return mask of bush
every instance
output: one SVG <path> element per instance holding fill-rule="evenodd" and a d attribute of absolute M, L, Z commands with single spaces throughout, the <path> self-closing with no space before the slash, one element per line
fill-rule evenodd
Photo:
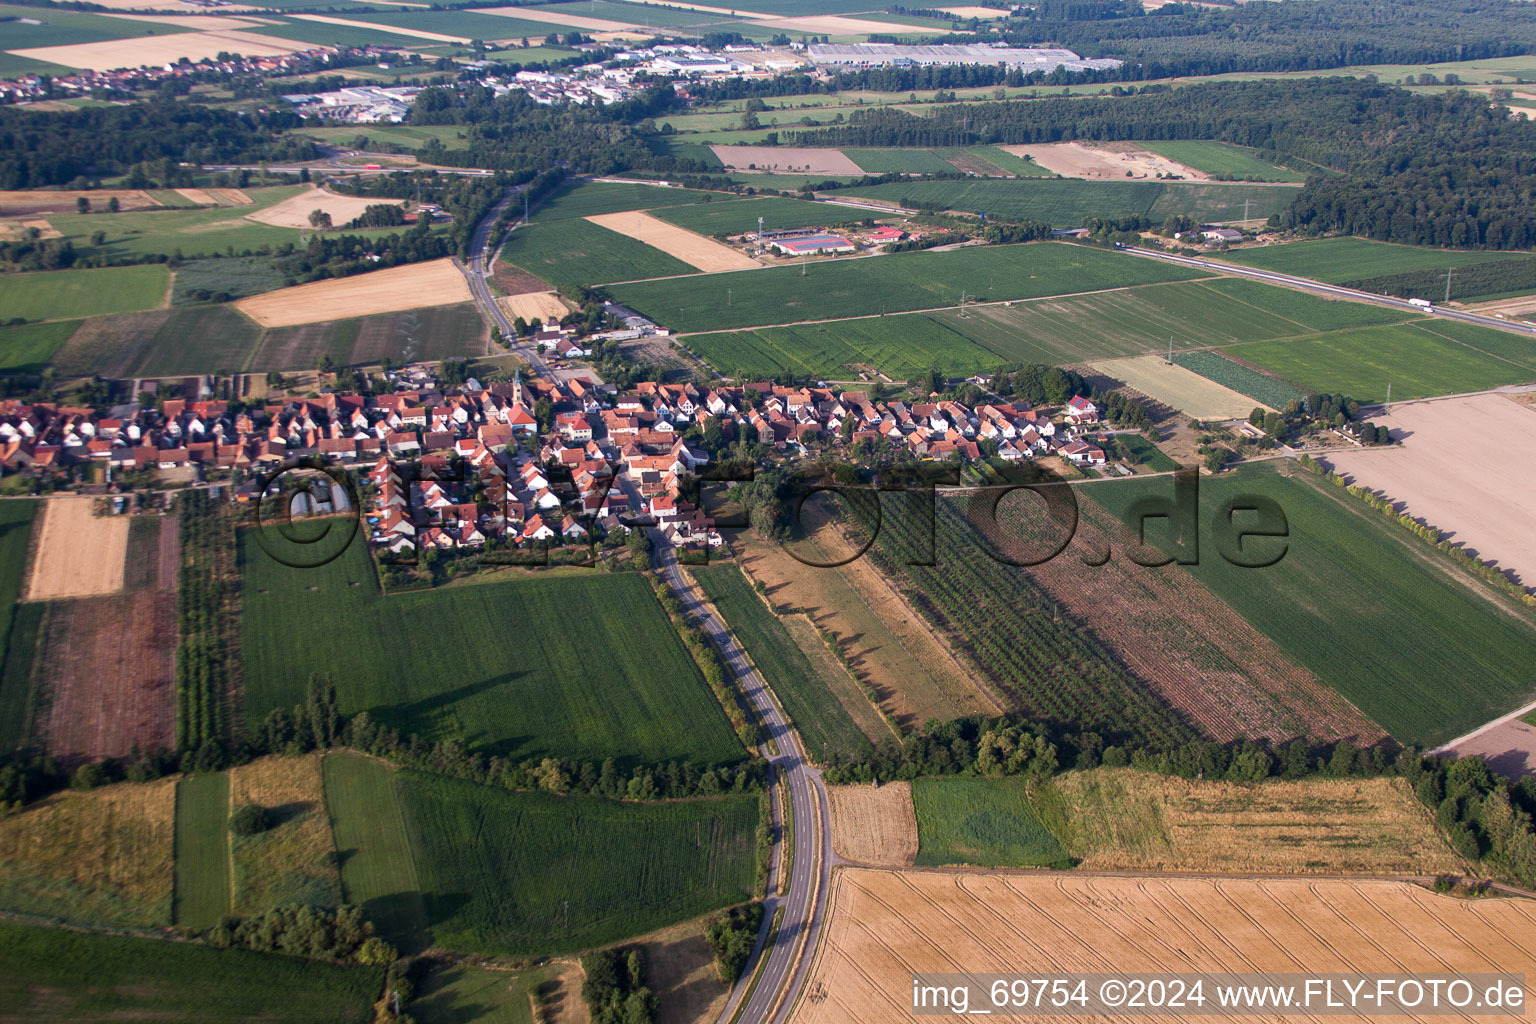
<path fill-rule="evenodd" d="M 235 835 L 248 836 L 259 834 L 271 828 L 273 823 L 269 812 L 259 805 L 247 804 L 237 809 L 231 817 L 230 828 Z"/>

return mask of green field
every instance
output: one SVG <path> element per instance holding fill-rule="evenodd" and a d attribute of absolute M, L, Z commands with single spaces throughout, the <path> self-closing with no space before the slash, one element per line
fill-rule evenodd
<path fill-rule="evenodd" d="M 554 980 L 559 970 L 548 966 L 514 971 L 450 963 L 434 968 L 417 990 L 409 1005 L 411 1019 L 424 1024 L 536 1024 L 533 1016 L 532 1003 L 546 984 L 559 984 Z M 568 1001 L 580 998 L 576 992 L 566 991 L 562 997 Z"/>
<path fill-rule="evenodd" d="M 1464 571 L 1392 521 L 1306 473 L 1284 476 L 1270 464 L 1246 468 L 1201 482 L 1201 517 L 1228 499 L 1249 495 L 1271 498 L 1285 513 L 1289 526 L 1288 548 L 1280 562 L 1269 568 L 1242 568 L 1225 561 L 1206 537 L 1199 565 L 1184 569 L 1278 645 L 1282 651 L 1383 726 L 1400 742 L 1432 747 L 1536 698 L 1528 661 L 1536 639 L 1536 618 Z M 1120 518 L 1141 494 L 1168 494 L 1167 481 L 1147 480 L 1082 485 L 1093 499 Z M 1156 520 L 1148 528 L 1149 541 L 1163 536 Z"/>
<path fill-rule="evenodd" d="M 1062 243 L 971 247 L 941 253 L 921 252 L 828 261 L 614 286 L 609 289 L 615 299 L 678 331 L 720 330 L 959 305 L 962 298 L 978 301 L 1030 298 L 1165 281 L 1185 280 L 1204 276 L 1169 264 L 1133 259 L 1112 251 Z M 719 301 L 728 289 L 728 305 Z"/>
<path fill-rule="evenodd" d="M 257 953 L 241 949 L 218 950 L 189 943 L 102 935 L 0 922 L 0 1005 L 6 1018 L 19 1021 L 189 1021 L 260 1022 L 264 1024 L 366 1024 L 382 984 L 382 968 L 343 967 L 310 960 Z"/>
<path fill-rule="evenodd" d="M 341 852 L 341 874 L 344 898 L 350 904 L 359 906 L 383 936 L 403 950 L 414 951 L 425 946 L 428 923 L 414 861 L 399 802 L 395 768 L 385 763 L 357 754 L 335 752 L 322 761 L 326 810 L 330 816 L 336 849 Z"/>
<path fill-rule="evenodd" d="M 1179 468 L 1179 464 L 1163 452 L 1141 434 L 1118 434 L 1116 436 L 1120 444 L 1131 451 L 1142 465 L 1155 472 L 1170 472 Z"/>
<path fill-rule="evenodd" d="M 336 321 L 265 330 L 244 368 L 254 372 L 312 370 L 326 354 L 339 366 L 380 364 L 385 357 L 400 363 L 408 358 L 423 361 L 484 354 L 487 329 L 474 303 L 470 302 Z"/>
<path fill-rule="evenodd" d="M 693 570 L 693 575 L 782 704 L 800 734 L 807 753 L 824 764 L 832 754 L 853 760 L 870 754 L 870 742 L 773 613 L 764 605 L 735 564 Z"/>
<path fill-rule="evenodd" d="M 1202 350 L 1173 354 L 1173 362 L 1223 386 L 1248 396 L 1263 404 L 1283 411 L 1290 401 L 1302 401 L 1306 394 L 1291 383 L 1255 370 L 1215 351 Z"/>
<path fill-rule="evenodd" d="M 0 274 L 0 310 L 4 310 L 7 318 L 22 317 L 28 320 L 76 319 L 96 315 L 154 309 L 165 305 L 170 282 L 169 270 L 163 264 L 121 267 Z"/>
<path fill-rule="evenodd" d="M 1285 186 L 1214 184 L 1144 181 L 1110 182 L 1061 179 L 982 179 L 901 182 L 840 190 L 840 196 L 883 199 L 900 203 L 909 200 L 1008 219 L 1042 221 L 1059 228 L 1078 227 L 1089 219 L 1144 215 L 1160 221 L 1173 214 L 1187 214 L 1201 220 L 1236 220 L 1242 217 L 1245 199 L 1250 200 L 1249 217 L 1262 219 L 1290 205 L 1299 191 Z"/>
<path fill-rule="evenodd" d="M 658 803 L 632 803 L 585 797 L 519 793 L 426 774 L 401 772 L 399 790 L 437 945 L 460 950 L 547 955 L 614 942 L 749 899 L 752 891 L 756 856 L 755 838 L 760 796 L 750 795 Z"/>
<path fill-rule="evenodd" d="M 18 615 L 17 602 L 27 568 L 31 525 L 38 505 L 33 500 L 0 500 L 0 755 L 10 754 L 28 735 L 31 714 L 30 671 L 38 614 Z"/>
<path fill-rule="evenodd" d="M 179 927 L 204 930 L 215 925 L 231 909 L 231 866 L 229 848 L 229 780 L 225 773 L 204 773 L 183 778 L 177 784 L 175 826 L 175 881 L 174 920 Z"/>
<path fill-rule="evenodd" d="M 1006 173 L 1021 177 L 1050 177 L 1052 172 L 1030 160 L 1017 156 L 998 147 L 989 146 L 971 147 L 965 152 L 989 163 Z"/>
<path fill-rule="evenodd" d="M 1444 270 L 1449 267 L 1468 266 L 1497 260 L 1522 258 L 1529 254 L 1519 253 L 1466 250 L 1444 250 L 1387 243 L 1352 237 L 1331 237 L 1232 251 L 1220 254 L 1221 258 L 1253 267 L 1335 283 L 1415 270 Z"/>
<path fill-rule="evenodd" d="M 1226 348 L 1230 355 L 1278 375 L 1311 392 L 1346 393 L 1362 401 L 1383 401 L 1390 383 L 1393 399 L 1407 399 L 1482 390 L 1502 385 L 1536 380 L 1536 353 L 1516 351 L 1520 342 L 1514 335 L 1460 324 L 1453 339 L 1439 321 L 1429 321 L 1334 332 L 1305 339 L 1255 342 Z M 1510 348 L 1507 356 L 1493 355 L 1482 346 Z"/>
<path fill-rule="evenodd" d="M 382 26 L 373 28 L 334 24 L 286 18 L 279 24 L 254 26 L 249 30 L 255 34 L 323 46 L 361 47 L 371 45 L 382 45 L 416 49 L 432 43 L 413 35 L 391 32 Z M 343 11 L 342 17 L 358 17 Z"/>
<path fill-rule="evenodd" d="M 703 203 L 655 211 L 653 215 L 661 219 L 705 235 L 734 234 L 757 231 L 760 216 L 766 231 L 810 227 L 820 227 L 861 219 L 864 214 L 850 208 L 781 197 L 760 197 L 747 199 Z"/>
<path fill-rule="evenodd" d="M 1280 167 L 1260 157 L 1255 150 L 1217 141 L 1186 140 L 1145 142 L 1139 143 L 1150 151 L 1209 175 L 1230 176 L 1235 179 L 1271 182 L 1302 182 L 1307 179 L 1305 174 Z"/>
<path fill-rule="evenodd" d="M 129 368 L 129 375 L 185 375 L 212 372 L 217 369 L 236 370 L 242 366 L 261 332 L 257 326 L 229 305 L 213 305 L 178 309 L 148 341 L 147 346 Z"/>
<path fill-rule="evenodd" d="M 556 286 L 579 285 L 698 273 L 695 268 L 643 242 L 580 219 L 567 219 L 553 222 L 537 222 L 517 228 L 506 239 L 500 258 Z"/>
<path fill-rule="evenodd" d="M 952 173 L 956 168 L 932 150 L 924 149 L 843 149 L 842 152 L 866 173 L 879 174 L 896 172 L 911 173 Z"/>
<path fill-rule="evenodd" d="M 616 0 L 574 0 L 574 2 L 539 5 L 541 10 L 566 10 L 572 14 L 615 21 L 647 27 L 683 27 L 719 19 L 719 15 L 700 11 L 659 6 L 653 4 L 620 2 Z"/>
<path fill-rule="evenodd" d="M 36 20 L 40 24 L 27 24 L 19 20 L 6 21 L 4 45 L 7 50 L 78 44 L 118 39 L 127 39 L 151 35 L 167 35 L 189 30 L 180 26 L 117 18 L 96 14 L 41 7 L 24 7 L 0 5 L 0 18 Z"/>
<path fill-rule="evenodd" d="M 1204 283 L 1210 288 L 1236 300 L 1294 322 L 1311 331 L 1325 331 L 1403 322 L 1420 317 L 1419 313 L 1354 301 L 1325 299 L 1296 290 L 1264 284 L 1258 281 L 1227 277 L 1219 277 Z"/>
<path fill-rule="evenodd" d="M 213 295 L 224 293 L 227 297 L 215 301 L 226 301 L 280 289 L 289 285 L 291 278 L 276 266 L 270 256 L 224 257 L 188 261 L 178 267 L 173 281 L 172 306 L 194 305 L 209 301 L 208 297 L 199 297 L 191 293 L 205 291 Z"/>
<path fill-rule="evenodd" d="M 707 197 L 719 200 L 723 195 L 695 190 L 637 183 L 603 182 L 575 182 L 564 186 L 538 204 L 531 214 L 535 222 L 576 218 L 608 213 L 686 205 L 701 202 Z"/>
<path fill-rule="evenodd" d="M 1042 825 L 1029 799 L 1028 782 L 1020 777 L 992 779 L 966 778 L 919 778 L 911 784 L 918 829 L 919 847 L 915 862 L 919 867 L 962 864 L 989 867 L 1016 867 L 1061 865 L 1067 856 L 1057 839 Z"/>
<path fill-rule="evenodd" d="M 863 364 L 900 379 L 938 364 L 946 373 L 970 374 L 998 366 L 1008 360 L 971 341 L 935 314 L 900 314 L 781 327 L 688 336 L 685 344 L 723 374 L 770 378 L 784 372 L 806 373 L 832 380 L 857 380 L 855 367 Z"/>
<path fill-rule="evenodd" d="M 246 721 L 259 724 L 276 707 L 290 707 L 302 701 L 311 672 L 327 676 L 336 684 L 344 713 L 366 710 L 380 723 L 432 740 L 458 737 L 485 754 L 520 758 L 542 755 L 652 763 L 674 760 L 702 763 L 734 762 L 744 754 L 723 713 L 644 579 L 634 574 L 521 579 L 382 596 L 360 535 L 339 558 L 317 569 L 288 568 L 265 553 L 248 529 L 239 535 L 242 588 L 241 650 L 245 666 Z"/>

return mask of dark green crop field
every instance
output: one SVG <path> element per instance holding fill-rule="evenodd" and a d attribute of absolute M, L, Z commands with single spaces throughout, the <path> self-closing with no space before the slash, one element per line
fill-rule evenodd
<path fill-rule="evenodd" d="M 914 313 L 689 336 L 686 345 L 726 375 L 773 376 L 783 372 L 808 373 L 834 380 L 857 379 L 855 366 L 868 366 L 900 379 L 936 365 L 948 373 L 972 373 L 998 366 L 1007 359 L 971 341 L 940 314 Z"/>
<path fill-rule="evenodd" d="M 608 182 L 576 182 L 564 186 L 542 201 L 532 213 L 533 221 L 542 221 L 578 218 L 599 214 L 685 205 L 699 202 L 712 194 L 695 190 L 634 183 Z"/>
<path fill-rule="evenodd" d="M 955 306 L 961 302 L 1031 298 L 1202 277 L 1201 273 L 1097 248 L 1061 243 L 970 247 L 944 252 L 920 252 L 863 258 L 832 260 L 671 280 L 616 285 L 609 289 L 615 299 L 674 329 L 687 332 L 729 329 Z"/>
<path fill-rule="evenodd" d="M 698 273 L 696 268 L 638 240 L 575 217 L 554 221 L 539 221 L 518 228 L 509 235 L 502 251 L 502 259 L 556 286 L 591 284 Z"/>
<path fill-rule="evenodd" d="M 238 536 L 242 577 L 242 636 L 247 721 L 259 724 L 273 708 L 302 702 L 310 673 L 321 673 L 336 684 L 344 713 L 366 710 L 379 722 L 432 739 L 459 737 L 481 752 L 519 758 L 542 755 L 652 763 L 674 760 L 704 763 L 732 762 L 744 756 L 728 722 L 644 579 L 634 575 L 522 579 L 383 596 L 359 536 L 339 558 L 317 569 L 291 569 L 265 554 L 248 529 Z"/>
<path fill-rule="evenodd" d="M 1041 824 L 1030 801 L 1025 779 L 1013 777 L 997 779 L 967 778 L 924 778 L 913 781 L 912 792 L 918 828 L 919 847 L 915 862 L 919 867 L 962 864 L 989 867 L 1021 867 L 1060 864 L 1067 855 L 1055 837 Z"/>
<path fill-rule="evenodd" d="M 1210 512 L 1227 499 L 1253 494 L 1275 500 L 1288 518 L 1289 538 L 1284 558 L 1270 568 L 1243 568 L 1229 564 L 1203 535 L 1199 566 L 1163 571 L 1187 571 L 1308 670 L 1405 743 L 1430 746 L 1452 738 L 1536 698 L 1529 653 L 1536 648 L 1536 613 L 1517 606 L 1385 517 L 1308 474 L 1286 476 L 1272 468 L 1254 466 L 1201 482 L 1201 531 L 1208 534 Z M 1120 518 L 1143 493 L 1169 494 L 1166 480 L 1083 485 L 1088 495 Z M 1160 520 L 1150 522 L 1148 539 L 1162 538 Z"/>
<path fill-rule="evenodd" d="M 7 500 L 0 503 L 0 755 L 9 754 L 27 735 L 31 710 L 30 680 L 31 656 L 37 626 L 37 614 L 25 616 L 25 624 L 17 623 L 17 602 L 28 566 L 30 532 L 38 503 L 33 501 Z"/>
<path fill-rule="evenodd" d="M 818 228 L 861 219 L 861 212 L 850 208 L 781 197 L 760 197 L 739 200 L 713 201 L 655 211 L 654 216 L 705 235 L 734 234 L 757 231 L 759 216 L 763 221 L 763 228 L 768 231 L 802 228 Z"/>
<path fill-rule="evenodd" d="M 401 801 L 437 945 L 473 951 L 547 955 L 614 942 L 746 900 L 751 897 L 756 859 L 755 833 L 761 796 L 745 795 L 660 803 L 628 803 L 597 798 L 520 793 L 425 774 L 401 772 Z"/>
<path fill-rule="evenodd" d="M 382 988 L 383 968 L 342 966 L 233 948 L 222 950 L 187 943 L 100 935 L 0 922 L 0 1003 L 8 1019 L 32 1021 L 191 1021 L 260 1022 L 264 1024 L 364 1024 L 372 1018 L 371 1008 Z"/>
<path fill-rule="evenodd" d="M 1439 270 L 1443 278 L 1446 268 L 1523 258 L 1526 253 L 1467 250 L 1445 250 L 1388 243 L 1353 237 L 1321 238 L 1227 252 L 1222 258 L 1249 266 L 1335 283 L 1419 270 Z"/>

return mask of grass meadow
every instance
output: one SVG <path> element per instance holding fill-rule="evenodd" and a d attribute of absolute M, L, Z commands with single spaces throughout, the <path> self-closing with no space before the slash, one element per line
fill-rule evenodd
<path fill-rule="evenodd" d="M 1283 168 L 1262 158 L 1254 150 L 1222 142 L 1205 140 L 1186 140 L 1182 141 L 1160 141 L 1139 143 L 1146 149 L 1209 175 L 1228 175 L 1234 178 L 1271 182 L 1302 182 L 1307 179 L 1305 174 Z"/>
<path fill-rule="evenodd" d="M 369 711 L 376 721 L 431 740 L 458 737 L 482 753 L 520 758 L 542 755 L 652 763 L 675 760 L 704 764 L 736 761 L 744 754 L 728 722 L 644 579 L 635 575 L 523 579 L 383 596 L 360 536 L 337 559 L 317 569 L 294 569 L 272 559 L 246 529 L 239 534 L 242 593 L 241 650 L 245 665 L 246 720 L 260 723 L 272 709 L 301 703 L 310 673 L 329 677 L 337 687 L 343 712 Z"/>
<path fill-rule="evenodd" d="M 50 361 L 59 348 L 70 336 L 79 325 L 79 321 L 53 321 L 0 328 L 0 373 L 40 373 Z"/>
<path fill-rule="evenodd" d="M 0 275 L 0 309 L 5 309 L 7 318 L 20 317 L 30 320 L 59 320 L 160 308 L 165 305 L 170 282 L 170 271 L 163 265 L 134 266 L 48 271 Z"/>
<path fill-rule="evenodd" d="M 1215 509 L 1225 500 L 1256 494 L 1276 501 L 1287 517 L 1289 534 L 1282 560 L 1268 568 L 1239 568 L 1220 556 L 1207 538 L 1199 564 L 1184 569 L 1325 684 L 1349 700 L 1402 743 L 1431 746 L 1461 734 L 1536 697 L 1529 673 L 1529 653 L 1536 640 L 1536 613 L 1517 606 L 1388 519 L 1309 475 L 1285 475 L 1270 466 L 1253 466 L 1201 481 L 1201 509 Z M 1133 500 L 1147 493 L 1167 494 L 1166 480 L 1084 485 L 1091 498 L 1122 519 Z M 1163 529 L 1156 520 L 1148 528 L 1149 541 L 1161 543 Z"/>
<path fill-rule="evenodd" d="M 1171 265 L 1133 259 L 1111 251 L 1062 243 L 971 247 L 945 252 L 918 252 L 874 257 L 819 261 L 770 268 L 611 286 L 613 298 L 679 331 L 690 332 L 792 323 L 959 305 L 962 298 L 979 301 L 1031 298 L 1139 284 L 1192 279 L 1204 275 Z"/>
<path fill-rule="evenodd" d="M 342 966 L 239 949 L 216 950 L 204 945 L 86 933 L 0 921 L 0 1004 L 10 1019 L 68 1021 L 104 1020 L 260 1022 L 264 1024 L 363 1024 L 372 1019 L 372 1005 L 382 985 L 382 968 Z"/>
<path fill-rule="evenodd" d="M 425 947 L 429 922 L 400 805 L 396 769 L 387 763 L 358 754 L 341 752 L 327 755 L 322 763 L 325 806 L 330 818 L 335 845 L 341 856 L 341 878 L 345 902 L 358 906 L 388 940 L 409 952 Z"/>
<path fill-rule="evenodd" d="M 706 197 L 719 195 L 696 190 L 626 182 L 576 182 L 567 184 L 545 199 L 532 212 L 532 220 L 537 222 L 578 218 L 609 213 L 687 205 L 703 201 Z"/>
<path fill-rule="evenodd" d="M 571 218 L 554 222 L 540 221 L 515 229 L 508 237 L 501 252 L 501 258 L 557 287 L 678 275 L 696 275 L 696 268 L 645 243 L 581 219 Z"/>
<path fill-rule="evenodd" d="M 812 757 L 824 763 L 834 754 L 849 759 L 868 755 L 872 745 L 773 612 L 766 607 L 736 565 L 728 564 L 692 570 L 694 577 L 784 706 Z"/>
<path fill-rule="evenodd" d="M 458 780 L 402 771 L 399 784 L 408 829 L 436 943 L 451 948 L 518 955 L 548 955 L 614 942 L 746 900 L 751 897 L 756 861 L 755 832 L 761 795 L 747 795 L 658 803 L 630 803 L 587 797 L 512 792 Z"/>
<path fill-rule="evenodd" d="M 226 773 L 204 773 L 183 778 L 176 785 L 175 840 L 175 885 L 174 918 L 176 925 L 201 930 L 216 925 L 221 917 L 230 913 L 232 889 L 229 824 L 229 781 Z"/>
<path fill-rule="evenodd" d="M 917 866 L 968 865 L 987 867 L 1017 867 L 1061 865 L 1067 854 L 1038 818 L 1029 798 L 1029 783 L 1021 777 L 995 779 L 973 778 L 924 778 L 913 781 L 912 792 L 918 828 L 919 847 L 915 862 Z"/>

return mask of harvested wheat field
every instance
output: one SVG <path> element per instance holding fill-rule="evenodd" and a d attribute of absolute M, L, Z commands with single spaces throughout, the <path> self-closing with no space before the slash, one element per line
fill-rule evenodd
<path fill-rule="evenodd" d="M 26 595 L 28 600 L 38 600 L 111 594 L 123 589 L 125 560 L 129 530 L 129 518 L 120 516 L 95 516 L 96 498 L 52 498 L 45 503 L 42 528 L 36 542 Z"/>
<path fill-rule="evenodd" d="M 1108 482 L 1072 490 L 1078 506 L 1078 527 L 1068 552 L 1022 571 L 1053 600 L 1088 625 L 1123 665 L 1164 701 L 1212 738 L 1225 743 L 1245 737 L 1283 743 L 1297 736 L 1328 740 L 1349 739 L 1366 746 L 1385 738 L 1385 731 L 1346 699 L 1325 685 L 1190 575 L 1142 566 L 1119 554 L 1135 543 L 1135 534 L 1091 498 L 1096 488 L 1120 485 Z M 977 528 L 1011 552 L 1049 544 L 1056 531 L 1039 512 L 1039 499 L 1016 491 L 998 502 L 994 515 L 977 516 Z M 1099 566 L 1106 549 L 1117 555 Z M 1098 566 L 1083 572 L 1083 562 Z"/>
<path fill-rule="evenodd" d="M 247 57 L 277 56 L 309 48 L 313 44 L 287 41 L 279 38 L 234 30 L 187 32 L 75 44 L 28 48 L 7 52 L 32 59 L 66 66 L 100 71 L 175 63 L 184 57 L 194 61 L 213 58 L 220 52 L 237 52 Z"/>
<path fill-rule="evenodd" d="M 333 835 L 325 810 L 321 770 L 321 753 L 297 757 L 268 756 L 228 771 L 231 809 L 252 803 L 271 810 L 275 826 L 256 837 L 237 839 L 233 845 L 233 914 L 255 913 L 270 906 L 301 901 L 327 905 L 341 902 L 341 885 Z"/>
<path fill-rule="evenodd" d="M 1536 536 L 1531 529 L 1530 510 L 1536 507 L 1536 478 L 1529 473 L 1509 472 L 1511 452 L 1529 451 L 1536 442 L 1536 411 L 1496 393 L 1462 398 L 1394 405 L 1388 414 L 1372 417 L 1376 425 L 1388 427 L 1401 447 L 1346 450 L 1329 454 L 1325 461 L 1339 473 L 1397 503 L 1399 510 L 1442 531 L 1442 536 L 1484 560 L 1493 562 L 1527 587 L 1536 587 Z M 1500 439 L 1499 445 L 1445 444 L 1468 423 L 1477 423 L 1480 433 Z"/>
<path fill-rule="evenodd" d="M 1091 363 L 1092 367 L 1152 399 L 1201 420 L 1224 420 L 1246 418 L 1260 403 L 1252 398 L 1222 386 L 1184 367 L 1169 363 L 1163 356 L 1138 356 Z"/>
<path fill-rule="evenodd" d="M 392 200 L 373 197 L 354 197 L 335 194 L 317 186 L 264 209 L 248 214 L 249 219 L 277 226 L 306 229 L 310 227 L 309 216 L 315 210 L 319 209 L 330 215 L 334 227 L 340 228 L 362 214 L 368 206 L 383 204 L 404 206 L 404 200 Z"/>
<path fill-rule="evenodd" d="M 293 14 L 294 18 L 326 24 L 364 29 L 432 41 L 463 44 L 470 42 L 469 38 L 405 27 L 383 26 L 375 23 L 315 14 Z"/>
<path fill-rule="evenodd" d="M 240 188 L 213 188 L 203 190 L 222 205 L 252 205 L 254 202 L 253 198 Z"/>
<path fill-rule="evenodd" d="M 731 169 L 791 172 L 805 172 L 815 174 L 846 174 L 860 176 L 866 173 L 838 149 L 812 148 L 714 145 L 710 148 L 726 167 Z"/>
<path fill-rule="evenodd" d="M 236 308 L 263 327 L 281 327 L 473 301 L 467 282 L 451 259 L 440 259 L 291 287 L 246 298 L 235 303 Z"/>
<path fill-rule="evenodd" d="M 917 827 L 910 782 L 899 781 L 879 785 L 850 785 L 829 787 L 833 848 L 839 856 L 863 865 L 906 868 L 913 864 L 918 850 Z"/>
<path fill-rule="evenodd" d="M 93 923 L 160 928 L 171 924 L 175 781 L 166 779 L 144 784 L 122 783 L 91 791 L 58 793 L 0 821 L 0 905 L 8 909 Z"/>
<path fill-rule="evenodd" d="M 795 1024 L 907 1024 L 912 1018 L 913 972 L 1102 973 L 1246 972 L 1427 974 L 1505 972 L 1536 976 L 1536 901 L 1496 898 L 1466 900 L 1435 894 L 1411 883 L 1379 880 L 1071 877 L 1058 874 L 1013 875 L 844 869 L 833 879 L 830 918 L 800 1002 L 791 1017 Z M 1159 1020 L 1219 1021 L 1221 1014 L 1159 1016 Z M 1103 1021 L 1104 1016 L 1050 1016 L 1052 1021 Z M 1353 1019 L 1408 1019 L 1363 1014 Z"/>
<path fill-rule="evenodd" d="M 1125 768 L 1102 768 L 1062 775 L 1034 794 L 1043 820 L 1083 868 L 1099 870 L 1175 871 L 1219 873 L 1405 875 L 1463 874 L 1468 868 L 1448 845 L 1405 780 L 1396 778 L 1278 780 L 1260 783 L 1191 780 Z"/>
<path fill-rule="evenodd" d="M 612 231 L 638 240 L 706 272 L 752 269 L 761 266 L 754 260 L 740 252 L 712 239 L 637 211 L 587 216 L 587 221 Z"/>
<path fill-rule="evenodd" d="M 1160 174 L 1174 174 L 1189 180 L 1206 180 L 1208 175 L 1129 143 L 1108 143 L 1093 145 L 1077 142 L 1005 145 L 998 148 L 1017 156 L 1025 156 L 1046 169 L 1064 177 L 1091 179 L 1153 178 Z"/>
<path fill-rule="evenodd" d="M 526 322 L 543 321 L 550 317 L 558 319 L 563 318 L 570 310 L 555 292 L 529 292 L 498 297 L 497 302 L 507 314 L 511 318 L 522 317 Z"/>
<path fill-rule="evenodd" d="M 0 216 L 39 213 L 76 213 L 77 198 L 84 197 L 91 202 L 93 209 L 105 210 L 111 199 L 118 198 L 120 211 L 160 207 L 164 205 L 144 190 L 101 190 L 44 190 L 0 191 Z"/>

